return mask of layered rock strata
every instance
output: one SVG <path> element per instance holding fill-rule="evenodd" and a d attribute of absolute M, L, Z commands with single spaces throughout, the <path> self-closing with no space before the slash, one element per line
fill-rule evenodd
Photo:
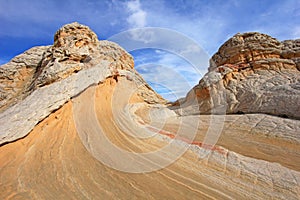
<path fill-rule="evenodd" d="M 139 88 L 138 92 L 147 102 L 166 102 L 160 96 L 155 93 L 137 72 L 133 69 L 134 65 L 132 56 L 118 45 L 109 41 L 99 41 L 95 33 L 86 26 L 79 24 L 75 22 L 67 25 L 58 30 L 54 37 L 54 46 L 35 47 L 14 58 L 8 63 L 0 67 L 0 89 L 1 93 L 0 106 L 1 113 L 0 116 L 0 144 L 12 141 L 25 136 L 33 129 L 35 125 L 67 102 L 73 97 L 79 94 L 91 85 L 97 84 L 109 77 L 115 77 L 124 76 L 135 81 L 139 84 L 144 86 Z"/>
<path fill-rule="evenodd" d="M 299 40 L 291 40 L 280 42 L 274 38 L 264 34 L 254 32 L 252 33 L 236 34 L 221 46 L 217 53 L 212 56 L 210 64 L 209 71 L 188 94 L 186 98 L 176 102 L 174 105 L 178 107 L 179 103 L 183 109 L 179 109 L 178 112 L 184 115 L 193 113 L 196 114 L 220 113 L 218 114 L 247 113 L 262 113 L 300 119 L 300 72 L 299 65 L 300 51 Z M 197 104 L 196 108 L 193 104 Z"/>
<path fill-rule="evenodd" d="M 153 91 L 134 69 L 132 57 L 123 49 L 116 44 L 108 41 L 98 41 L 96 34 L 87 27 L 76 23 L 63 26 L 54 36 L 54 44 L 50 46 L 32 48 L 0 67 L 0 95 L 0 199 L 193 199 L 300 199 L 300 153 L 299 92 L 299 40 L 280 42 L 269 36 L 258 33 L 237 34 L 223 45 L 213 57 L 209 71 L 194 89 L 188 93 L 186 98 L 178 101 L 172 106 L 167 107 L 166 101 Z M 184 148 L 184 152 L 170 163 L 158 170 L 149 171 L 145 174 L 136 172 L 147 164 L 160 165 Z M 155 159 L 138 160 L 147 153 L 153 153 Z M 128 171 L 116 168 L 117 163 Z M 118 154 L 113 149 L 120 150 L 126 154 Z M 131 154 L 133 159 L 127 159 L 126 153 Z M 110 145 L 103 143 L 103 139 L 108 139 Z M 133 168 L 138 166 L 137 171 L 128 173 Z M 215 144 L 207 139 L 215 138 Z M 163 155 L 158 153 L 164 149 Z"/>

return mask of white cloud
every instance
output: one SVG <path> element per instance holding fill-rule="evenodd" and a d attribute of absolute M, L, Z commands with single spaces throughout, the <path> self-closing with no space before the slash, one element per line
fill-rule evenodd
<path fill-rule="evenodd" d="M 299 40 L 300 36 L 300 26 L 296 26 L 293 31 L 292 34 L 294 38 L 298 38 Z"/>
<path fill-rule="evenodd" d="M 172 101 L 185 96 L 190 89 L 197 84 L 206 71 L 206 67 L 201 69 L 197 69 L 179 56 L 160 50 L 156 49 L 152 52 L 144 53 L 135 56 L 136 68 L 145 79 L 153 88 L 165 98 Z"/>
<path fill-rule="evenodd" d="M 125 1 L 114 0 L 94 1 L 87 1 L 83 0 L 73 1 L 69 0 L 61 2 L 55 1 L 44 1 L 34 0 L 24 1 L 7 1 L 0 6 L 0 17 L 1 25 L 0 36 L 4 40 L 8 37 L 23 37 L 27 43 L 27 38 L 38 39 L 42 37 L 43 41 L 51 41 L 55 32 L 61 25 L 74 21 L 78 21 L 89 26 L 98 34 L 101 39 L 107 38 L 123 30 L 134 28 L 142 28 L 147 26 L 168 28 L 188 36 L 208 52 L 209 56 L 216 52 L 223 43 L 237 32 L 254 31 L 264 32 L 280 40 L 296 38 L 300 38 L 299 16 L 300 7 L 299 0 L 275 1 L 244 1 L 232 0 L 228 2 L 216 1 L 201 1 L 197 0 L 181 1 L 154 0 L 148 1 L 133 0 Z M 175 52 L 186 58 L 194 58 L 195 62 L 200 69 L 201 75 L 206 71 L 208 64 L 195 61 L 202 60 L 197 57 L 197 47 L 188 45 L 172 36 L 166 31 L 158 35 L 148 29 L 147 31 L 131 31 L 131 38 L 142 43 L 146 46 L 154 41 L 159 41 L 158 46 L 162 46 L 177 50 L 177 46 L 184 47 L 181 52 Z M 162 53 L 155 63 L 172 67 L 169 71 L 173 70 L 184 76 L 186 81 L 192 86 L 200 79 L 199 72 L 195 74 L 189 65 L 169 55 Z M 6 53 L 5 48 L 10 49 L 14 42 L 2 47 L 1 58 L 12 57 L 12 54 Z M 170 76 L 164 79 L 175 85 L 178 75 Z M 152 76 L 162 80 L 159 73 L 167 73 L 158 68 Z M 179 84 L 176 91 L 189 90 Z M 140 64 L 147 63 L 147 60 L 140 60 Z M 44 44 L 37 41 L 36 44 Z"/>
<path fill-rule="evenodd" d="M 137 66 L 136 68 L 142 75 L 149 84 L 159 93 L 165 98 L 169 100 L 173 101 L 181 97 L 185 96 L 187 92 L 191 89 L 191 85 L 187 79 L 186 74 L 177 71 L 171 66 L 156 64 L 149 64 L 147 65 Z"/>
<path fill-rule="evenodd" d="M 130 15 L 128 16 L 127 21 L 129 25 L 129 28 L 141 28 L 146 26 L 146 22 L 147 12 L 144 11 L 141 7 L 140 1 L 138 0 L 134 0 L 132 1 L 128 1 L 126 4 L 128 11 Z"/>
<path fill-rule="evenodd" d="M 130 27 L 136 27 L 138 28 L 145 27 L 146 23 L 146 12 L 142 11 L 137 11 L 139 12 L 135 12 L 128 17 L 127 22 L 129 23 Z"/>
<path fill-rule="evenodd" d="M 200 14 L 195 14 L 195 9 L 188 13 L 181 13 L 163 3 L 156 2 L 152 4 L 154 5 L 144 3 L 146 4 L 144 6 L 147 11 L 147 24 L 154 27 L 160 27 L 169 28 L 187 36 L 194 40 L 196 42 L 211 55 L 216 51 L 219 46 L 218 42 L 223 38 L 223 30 L 227 25 L 226 17 L 220 15 L 216 15 L 215 11 L 210 9 L 202 9 Z M 221 8 L 219 12 L 223 12 Z"/>
<path fill-rule="evenodd" d="M 131 0 L 133 1 L 128 1 L 127 3 L 127 7 L 129 10 L 129 11 L 133 12 L 137 12 L 141 10 L 140 1 L 138 0 Z"/>
<path fill-rule="evenodd" d="M 201 51 L 200 47 L 198 45 L 192 44 L 187 46 L 186 46 L 184 50 L 180 52 L 181 54 L 186 55 L 184 54 L 196 53 L 200 53 Z"/>
<path fill-rule="evenodd" d="M 131 14 L 140 10 L 146 11 L 146 26 L 170 28 L 189 37 L 196 42 L 198 46 L 191 45 L 191 46 L 185 44 L 168 34 L 168 39 L 178 46 L 183 46 L 182 51 L 177 53 L 186 58 L 195 58 L 193 63 L 197 63 L 197 67 L 201 67 L 199 72 L 195 71 L 192 66 L 169 54 L 164 53 L 156 50 L 156 54 L 161 53 L 160 57 L 153 62 L 158 64 L 151 69 L 144 70 L 144 76 L 147 81 L 158 81 L 168 87 L 180 97 L 185 95 L 192 86 L 196 85 L 201 77 L 207 72 L 208 63 L 203 62 L 199 62 L 199 45 L 209 53 L 209 57 L 213 55 L 224 42 L 238 32 L 256 31 L 263 32 L 275 37 L 280 36 L 279 39 L 293 37 L 299 37 L 300 31 L 298 27 L 284 26 L 283 29 L 278 29 L 278 24 L 282 23 L 281 19 L 277 16 L 281 9 L 281 3 L 267 4 L 269 3 L 262 3 L 267 6 L 255 10 L 248 9 L 248 5 L 257 5 L 260 3 L 250 1 L 241 3 L 241 1 L 233 0 L 229 3 L 209 3 L 205 4 L 195 0 L 188 1 L 191 7 L 183 8 L 187 5 L 182 5 L 182 2 L 175 1 L 172 4 L 166 1 L 154 0 L 150 1 L 142 1 L 142 7 L 139 2 L 128 6 L 128 10 Z M 285 6 L 285 10 L 292 10 L 289 8 L 294 7 L 293 10 L 300 10 L 292 2 Z M 169 93 L 164 90 L 161 92 L 166 98 L 171 97 Z M 159 65 L 170 66 L 168 70 L 164 67 L 158 67 Z M 145 64 L 148 60 L 143 60 L 140 64 Z M 231 12 L 233 8 L 236 8 L 236 13 Z M 178 75 L 169 72 L 174 71 Z M 290 16 L 286 12 L 285 16 Z M 274 16 L 277 20 L 273 21 Z M 184 82 L 189 84 L 180 84 Z M 257 11 L 256 15 L 252 14 Z M 294 11 L 294 15 L 298 14 Z M 178 78 L 179 74 L 182 78 Z M 248 20 L 251 16 L 251 21 Z M 293 20 L 290 20 L 293 25 Z M 140 39 L 144 37 L 139 36 Z"/>
<path fill-rule="evenodd" d="M 156 39 L 156 34 L 152 31 L 140 29 L 139 28 L 137 29 L 130 29 L 129 34 L 130 32 L 131 39 L 134 41 L 143 42 L 141 43 L 148 44 L 154 42 Z"/>
<path fill-rule="evenodd" d="M 134 30 L 130 30 L 130 36 L 132 40 L 139 41 L 147 44 L 153 40 L 153 35 L 151 32 L 147 32 L 136 28 L 142 28 L 146 26 L 147 24 L 147 12 L 142 9 L 141 4 L 139 0 L 131 0 L 127 2 L 126 1 L 125 6 L 129 15 L 126 19 L 126 20 L 128 24 L 128 29 L 132 29 Z"/>

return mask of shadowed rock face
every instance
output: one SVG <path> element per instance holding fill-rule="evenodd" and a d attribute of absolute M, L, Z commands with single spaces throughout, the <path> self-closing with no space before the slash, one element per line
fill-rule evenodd
<path fill-rule="evenodd" d="M 176 101 L 173 106 L 167 108 L 166 101 L 156 94 L 134 69 L 133 58 L 126 51 L 116 44 L 108 41 L 99 41 L 95 33 L 86 26 L 75 23 L 64 25 L 55 35 L 53 45 L 33 48 L 14 58 L 8 63 L 0 67 L 0 199 L 193 199 L 300 199 L 300 123 L 296 118 L 300 118 L 299 51 L 299 40 L 289 40 L 281 42 L 265 34 L 255 33 L 237 34 L 226 42 L 212 58 L 209 71 L 187 95 L 185 99 Z M 130 173 L 111 167 L 101 159 L 131 169 L 137 166 L 147 168 L 146 163 L 156 166 L 168 161 L 183 147 L 187 148 L 184 154 L 159 170 L 142 173 Z M 216 135 L 221 124 L 220 135 L 212 146 L 206 139 L 209 133 Z M 140 160 L 148 152 L 155 152 L 154 159 Z M 132 154 L 132 158 L 117 153 L 116 148 Z M 103 142 L 104 138 L 110 141 L 111 147 Z M 220 115 L 198 115 L 200 114 L 216 113 Z M 162 154 L 156 153 L 163 149 L 167 150 Z"/>
<path fill-rule="evenodd" d="M 210 64 L 209 71 L 189 93 L 185 99 L 175 103 L 175 105 L 181 104 L 184 108 L 177 111 L 182 114 L 200 113 L 204 114 L 209 113 L 221 113 L 220 110 L 224 113 L 263 113 L 294 118 L 300 118 L 300 80 L 299 59 L 300 53 L 299 40 L 290 40 L 282 42 L 277 41 L 276 39 L 264 34 L 252 33 L 237 34 L 222 45 L 216 54 L 212 56 Z M 191 99 L 198 98 L 199 107 L 195 109 L 191 108 Z"/>

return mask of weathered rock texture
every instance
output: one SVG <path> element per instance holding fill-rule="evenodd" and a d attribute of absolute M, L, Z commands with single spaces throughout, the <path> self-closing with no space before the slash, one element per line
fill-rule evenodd
<path fill-rule="evenodd" d="M 212 113 L 263 113 L 300 119 L 300 76 L 299 61 L 300 55 L 299 40 L 290 40 L 281 42 L 267 35 L 253 32 L 253 33 L 237 34 L 222 45 L 217 53 L 212 56 L 209 71 L 191 91 L 187 95 L 186 99 L 176 102 L 175 105 L 181 104 L 182 108 L 177 111 L 182 114 L 201 113 L 203 114 Z M 192 107 L 195 103 L 197 106 Z"/>
<path fill-rule="evenodd" d="M 45 46 L 46 47 L 34 47 L 19 55 L 12 59 L 9 63 L 5 64 L 0 67 L 0 90 L 1 94 L 0 99 L 0 110 L 2 111 L 11 105 L 16 103 L 21 100 L 28 92 L 30 86 L 34 78 L 37 68 L 40 64 L 44 53 L 49 47 Z"/>
<path fill-rule="evenodd" d="M 8 63 L 0 67 L 1 78 L 0 81 L 1 98 L 0 96 L 0 109 L 3 110 L 9 106 L 14 104 L 23 99 L 33 91 L 38 88 L 66 78 L 84 69 L 87 69 L 99 65 L 99 62 L 107 61 L 112 72 L 112 73 L 117 74 L 117 69 L 133 69 L 134 64 L 132 56 L 115 43 L 107 41 L 98 41 L 96 34 L 90 30 L 87 26 L 81 25 L 75 22 L 67 25 L 58 30 L 54 37 L 54 46 L 35 47 L 14 58 Z"/>
<path fill-rule="evenodd" d="M 286 40 L 282 42 L 283 46 L 282 53 L 281 51 L 281 56 L 284 58 L 293 60 L 295 63 L 299 71 L 300 69 L 300 39 L 296 39 L 298 40 Z"/>
<path fill-rule="evenodd" d="M 267 35 L 256 33 L 238 34 L 224 44 L 214 56 L 209 71 L 196 87 L 188 93 L 186 99 L 179 101 L 170 109 L 165 105 L 166 101 L 153 91 L 133 68 L 133 59 L 128 53 L 116 44 L 108 41 L 98 41 L 97 36 L 87 27 L 74 22 L 63 27 L 55 34 L 53 46 L 35 47 L 18 56 L 7 64 L 0 67 L 0 92 L 0 199 L 196 199 L 300 199 L 300 125 L 299 120 L 283 117 L 299 118 L 299 41 L 285 41 L 281 43 Z M 157 166 L 170 159 L 184 146 L 187 150 L 169 165 L 159 170 L 146 173 L 130 173 L 113 169 L 109 167 L 99 159 L 103 156 L 114 164 L 118 163 L 129 168 L 136 167 L 148 167 L 145 163 Z M 132 155 L 136 160 L 125 157 L 111 150 L 116 148 Z M 240 113 L 240 115 L 197 115 L 200 113 Z M 156 159 L 139 160 L 138 158 L 150 152 Z M 109 141 L 111 146 L 102 145 L 104 135 Z M 207 138 L 216 137 L 216 145 L 210 143 Z M 156 154 L 163 149 L 167 151 L 162 154 Z M 173 110 L 183 115 L 179 116 Z"/>
<path fill-rule="evenodd" d="M 54 46 L 35 47 L 16 57 L 6 64 L 0 67 L 0 89 L 1 93 L 0 104 L 0 137 L 0 144 L 12 141 L 25 136 L 33 129 L 36 124 L 42 120 L 52 112 L 60 107 L 72 98 L 93 84 L 97 84 L 109 77 L 115 77 L 124 76 L 143 85 L 136 91 L 148 102 L 155 103 L 164 101 L 159 95 L 155 93 L 137 72 L 133 68 L 134 66 L 133 57 L 118 45 L 109 41 L 98 41 L 96 34 L 87 27 L 79 24 L 75 22 L 67 25 L 58 30 L 54 38 Z"/>

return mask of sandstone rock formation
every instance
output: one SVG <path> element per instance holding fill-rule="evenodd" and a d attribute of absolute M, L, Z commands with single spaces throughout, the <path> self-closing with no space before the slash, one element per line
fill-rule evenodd
<path fill-rule="evenodd" d="M 23 96 L 27 96 L 25 94 L 28 90 L 34 77 L 35 71 L 36 73 L 36 68 L 42 60 L 43 54 L 49 47 L 45 46 L 46 47 L 34 47 L 24 53 L 19 55 L 14 58 L 8 63 L 1 66 L 0 71 L 1 76 L 0 77 L 0 82 L 1 86 L 0 88 L 1 92 L 0 101 L 0 107 L 1 111 L 14 104 L 21 100 Z"/>
<path fill-rule="evenodd" d="M 279 42 L 267 35 L 256 33 L 238 34 L 225 43 L 213 57 L 209 71 L 194 89 L 188 93 L 186 98 L 178 101 L 172 106 L 168 107 L 165 100 L 153 91 L 133 68 L 133 59 L 127 52 L 116 44 L 108 41 L 98 41 L 97 36 L 88 27 L 75 23 L 63 26 L 55 35 L 53 46 L 35 47 L 14 58 L 8 63 L 0 67 L 0 89 L 1 93 L 0 106 L 0 199 L 181 199 L 300 199 L 300 143 L 299 102 L 299 40 Z M 148 170 L 164 164 L 167 164 L 159 170 Z M 199 113 L 216 113 L 219 115 L 199 115 Z M 123 171 L 119 167 L 125 167 Z M 137 173 L 143 171 L 148 173 Z"/>
<path fill-rule="evenodd" d="M 115 43 L 107 41 L 98 41 L 97 36 L 86 26 L 81 25 L 75 22 L 67 25 L 58 30 L 54 37 L 54 46 L 35 47 L 16 57 L 0 68 L 1 72 L 1 89 L 0 109 L 3 111 L 0 116 L 0 144 L 14 140 L 24 136 L 39 122 L 72 98 L 93 84 L 97 84 L 109 77 L 125 76 L 145 84 L 137 91 L 149 102 L 164 102 L 161 97 L 156 94 L 137 73 L 133 68 L 133 57 Z"/>
<path fill-rule="evenodd" d="M 300 79 L 299 60 L 300 51 L 299 40 L 292 41 L 292 40 L 281 42 L 267 35 L 253 32 L 253 33 L 237 34 L 222 45 L 216 54 L 213 55 L 210 64 L 209 71 L 199 83 L 188 94 L 186 98 L 175 103 L 178 107 L 179 103 L 184 108 L 177 111 L 182 114 L 199 113 L 263 113 L 300 119 Z M 190 107 L 196 103 L 192 101 L 196 98 L 198 99 L 199 107 L 192 108 Z"/>

